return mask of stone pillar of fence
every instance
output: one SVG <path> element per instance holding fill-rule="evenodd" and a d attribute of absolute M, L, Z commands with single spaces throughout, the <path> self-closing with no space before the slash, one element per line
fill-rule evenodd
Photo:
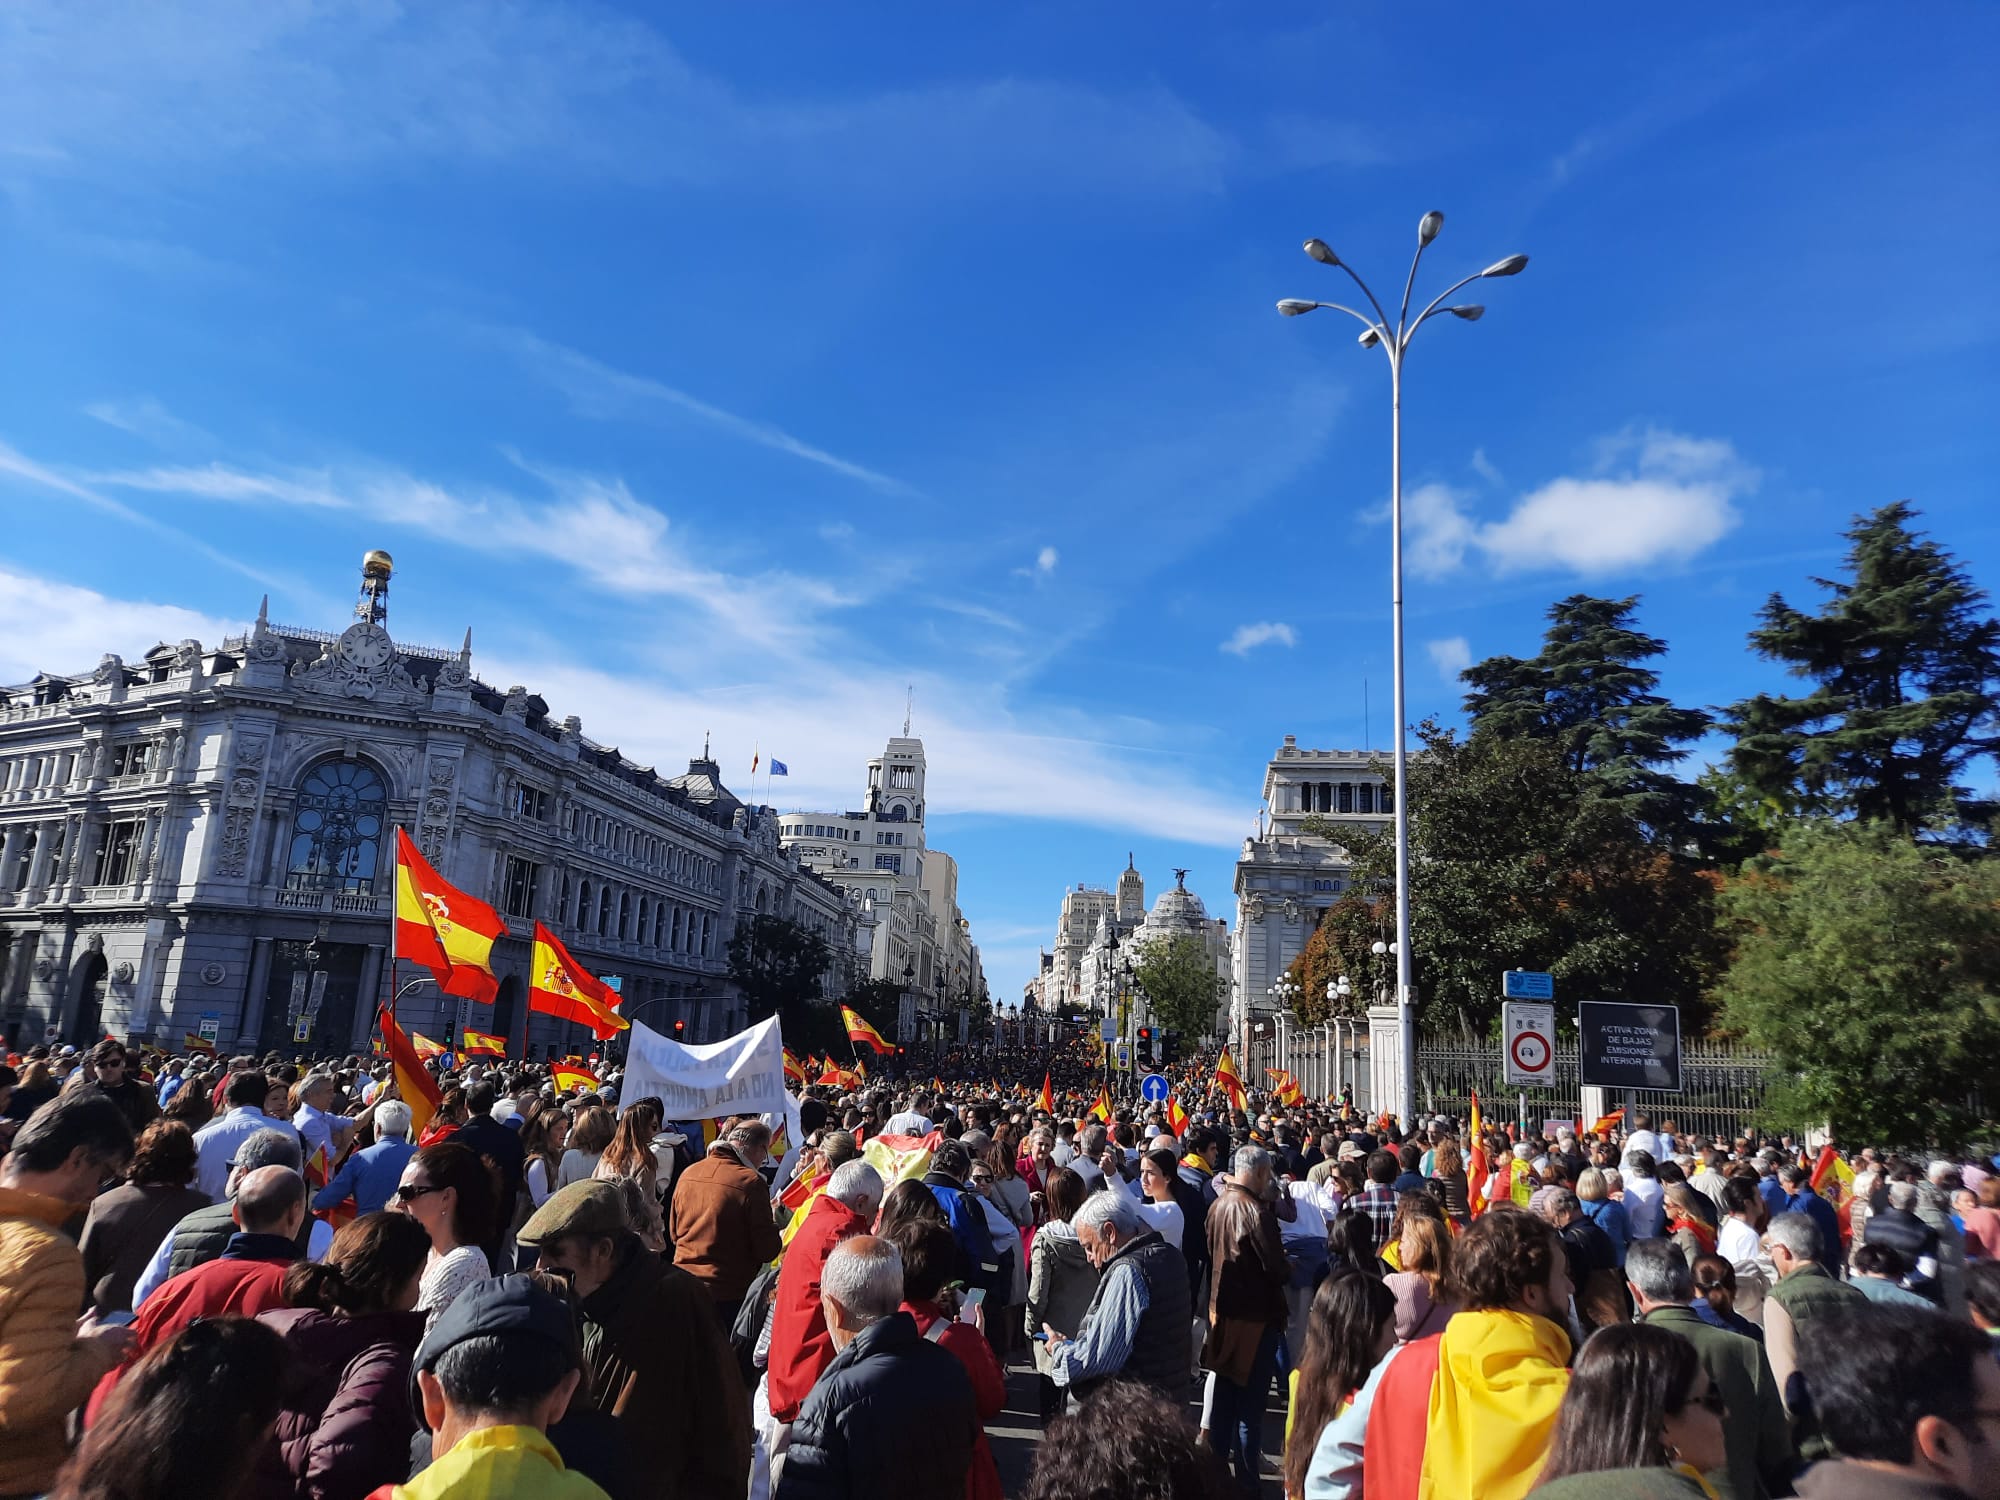
<path fill-rule="evenodd" d="M 1609 1091 L 1602 1087 L 1585 1085 L 1580 1087 L 1580 1101 L 1577 1128 L 1579 1136 L 1590 1129 L 1591 1125 L 1605 1116 L 1611 1109 Z"/>
<path fill-rule="evenodd" d="M 1400 1070 L 1402 1054 L 1402 1038 L 1399 1009 L 1394 1005 L 1377 1005 L 1368 1007 L 1369 1073 L 1372 1114 L 1395 1113 L 1400 1109 Z"/>

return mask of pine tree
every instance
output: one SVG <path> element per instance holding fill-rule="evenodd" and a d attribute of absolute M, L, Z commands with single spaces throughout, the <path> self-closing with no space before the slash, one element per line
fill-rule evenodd
<path fill-rule="evenodd" d="M 1590 777 L 1646 825 L 1678 831 L 1687 824 L 1700 793 L 1664 770 L 1687 756 L 1683 746 L 1708 730 L 1712 718 L 1702 709 L 1678 707 L 1658 694 L 1658 673 L 1643 664 L 1665 653 L 1666 643 L 1635 628 L 1636 596 L 1613 600 L 1577 594 L 1551 605 L 1542 651 L 1531 660 L 1499 655 L 1472 666 L 1462 676 L 1471 688 L 1464 703 L 1474 734 L 1554 742 L 1571 772 Z"/>
<path fill-rule="evenodd" d="M 2000 747 L 2000 622 L 1986 614 L 1987 598 L 1949 552 L 1911 527 L 1918 512 L 1899 501 L 1854 522 L 1844 580 L 1814 579 L 1831 596 L 1819 614 L 1805 614 L 1774 592 L 1749 639 L 1756 651 L 1817 686 L 1802 698 L 1760 694 L 1729 709 L 1726 720 L 1737 738 L 1730 765 L 1746 788 L 1795 812 L 1847 814 L 1887 822 L 1906 833 L 1945 819 L 1968 825 L 1991 818 L 1995 805 L 1973 796 L 1963 782 L 1971 766 Z"/>

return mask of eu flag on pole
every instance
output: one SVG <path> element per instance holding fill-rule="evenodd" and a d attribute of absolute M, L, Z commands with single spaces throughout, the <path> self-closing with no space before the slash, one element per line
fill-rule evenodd
<path fill-rule="evenodd" d="M 788 776 L 788 769 L 787 764 L 774 758 L 769 764 L 769 776 Z"/>

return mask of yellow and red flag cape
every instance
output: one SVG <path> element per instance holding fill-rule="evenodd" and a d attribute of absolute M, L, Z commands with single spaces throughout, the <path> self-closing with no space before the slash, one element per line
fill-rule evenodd
<path fill-rule="evenodd" d="M 493 908 L 444 882 L 400 827 L 396 831 L 396 956 L 429 968 L 443 993 L 492 1004 L 497 994 L 498 980 L 490 964 L 494 940 L 506 935 L 506 925 Z"/>
<path fill-rule="evenodd" d="M 505 1057 L 507 1053 L 507 1040 L 504 1036 L 483 1033 L 466 1026 L 463 1030 L 462 1050 L 468 1055 Z"/>
<path fill-rule="evenodd" d="M 849 1007 L 841 1006 L 841 1013 L 846 1032 L 852 1043 L 869 1045 L 877 1055 L 892 1053 L 894 1049 L 865 1018 Z"/>
<path fill-rule="evenodd" d="M 1215 1072 L 1215 1081 L 1230 1100 L 1233 1108 L 1240 1110 L 1246 1108 L 1246 1094 L 1245 1087 L 1228 1048 L 1224 1047 L 1219 1055 Z"/>
<path fill-rule="evenodd" d="M 587 1025 L 601 1041 L 629 1028 L 630 1022 L 617 1012 L 620 996 L 577 963 L 556 936 L 539 922 L 535 923 L 529 994 L 530 1009 Z"/>
<path fill-rule="evenodd" d="M 435 1080 L 423 1065 L 408 1037 L 399 1028 L 391 1012 L 384 1010 L 380 1018 L 384 1046 L 392 1062 L 399 1097 L 411 1110 L 411 1136 L 417 1137 L 428 1127 L 441 1102 L 441 1093 Z"/>

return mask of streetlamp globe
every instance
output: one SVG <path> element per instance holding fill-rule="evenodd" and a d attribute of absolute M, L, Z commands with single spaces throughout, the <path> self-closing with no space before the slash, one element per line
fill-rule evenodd
<path fill-rule="evenodd" d="M 1441 229 L 1444 218 L 1442 212 L 1433 210 L 1425 214 L 1420 222 L 1419 231 L 1419 239 L 1420 247 L 1427 246 L 1433 241 Z"/>
<path fill-rule="evenodd" d="M 1314 237 L 1306 240 L 1303 246 L 1304 251 L 1317 262 L 1330 266 L 1338 266 L 1340 263 L 1336 254 L 1321 238 Z"/>

